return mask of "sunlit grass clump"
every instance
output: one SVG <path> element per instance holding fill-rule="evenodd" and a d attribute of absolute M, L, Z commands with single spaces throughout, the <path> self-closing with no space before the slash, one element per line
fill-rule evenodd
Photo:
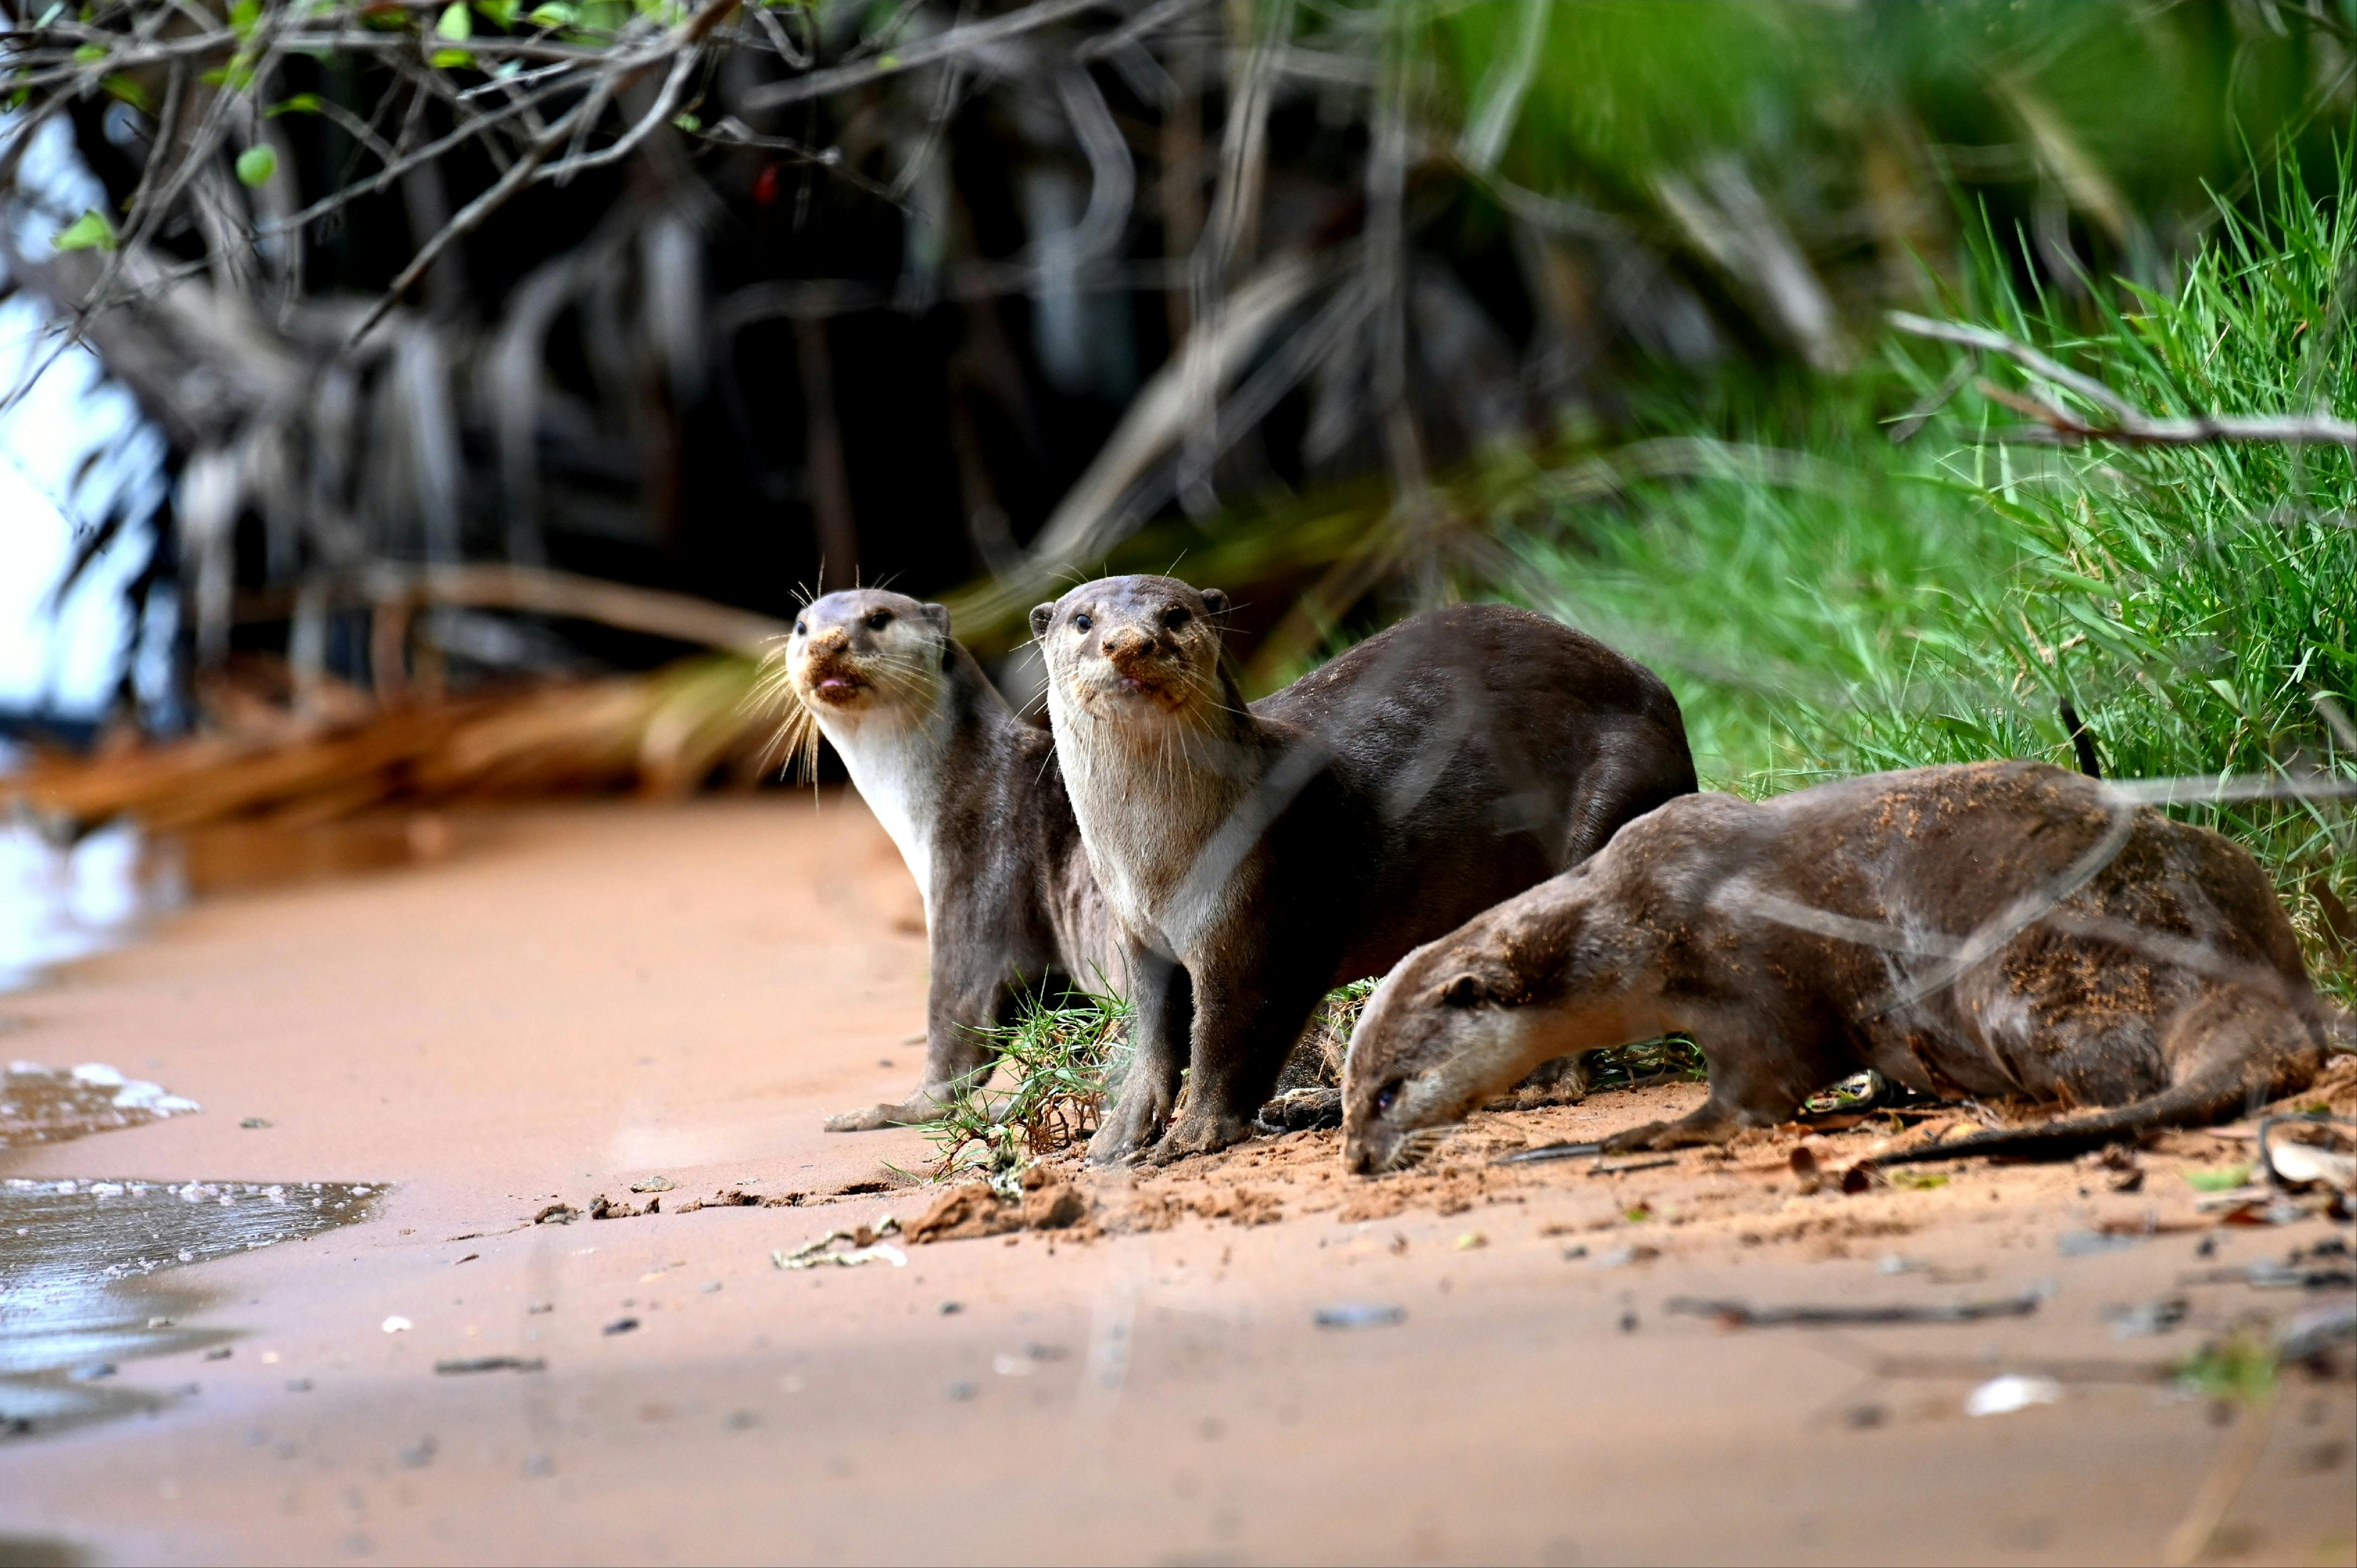
<path fill-rule="evenodd" d="M 1613 640 L 1663 671 L 1681 697 L 1706 785 L 1758 795 L 1857 772 L 2012 756 L 2077 764 L 2065 711 L 2080 715 L 2108 777 L 2234 775 L 2291 784 L 2357 780 L 2357 474 L 2345 447 L 2266 444 L 2041 446 L 2021 439 L 2024 396 L 2103 426 L 2101 406 L 1996 356 L 1903 340 L 1874 369 L 1795 393 L 1804 417 L 1684 435 L 1706 456 L 1674 480 L 1636 477 L 1604 507 L 1551 499 L 1567 474 L 1545 465 L 1518 478 L 1508 497 L 1510 567 L 1490 585 Z M 2072 303 L 2019 295 L 1992 262 L 1945 314 L 1994 328 L 2095 379 L 2150 415 L 2357 413 L 2357 209 L 2346 162 L 2336 191 L 2315 199 L 2286 170 L 2254 214 L 2222 206 L 2212 235 L 2166 294 L 2119 284 Z M 2242 841 L 2270 868 L 2325 988 L 2350 997 L 2357 832 L 2347 800 L 2281 798 L 2177 809 Z M 1891 415 L 1950 394 L 1928 423 Z"/>
<path fill-rule="evenodd" d="M 1111 993 L 1075 992 L 1055 1000 L 1043 995 L 1027 998 L 1015 1024 L 980 1031 L 997 1058 L 995 1066 L 978 1069 L 974 1083 L 921 1128 L 935 1146 L 934 1179 L 980 1173 L 1005 1196 L 1014 1197 L 1021 1170 L 1036 1160 L 1084 1142 L 1101 1122 L 1129 1015 L 1128 1003 Z"/>

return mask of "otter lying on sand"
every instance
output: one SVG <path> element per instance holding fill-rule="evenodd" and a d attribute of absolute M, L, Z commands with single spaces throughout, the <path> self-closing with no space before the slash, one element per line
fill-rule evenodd
<path fill-rule="evenodd" d="M 1371 639 L 1247 710 L 1222 655 L 1223 596 L 1157 575 L 1089 582 L 1032 613 L 1044 651 L 1055 744 L 1089 857 L 1121 930 L 1131 989 L 1134 1056 L 1118 1102 L 1091 1144 L 1099 1163 L 1137 1153 L 1164 1130 L 1190 1065 L 1185 1112 L 1154 1148 L 1158 1160 L 1215 1150 L 1242 1139 L 1311 1008 L 1335 984 L 1385 969 L 1410 948 L 1591 854 L 1623 822 L 1695 784 L 1678 706 L 1658 677 L 1595 640 L 1531 612 L 1498 606 L 1458 607 L 1415 618 Z"/>
<path fill-rule="evenodd" d="M 1861 1068 L 1930 1095 L 2004 1096 L 2119 1108 L 1878 1157 L 1878 1164 L 2005 1151 L 2075 1151 L 2149 1128 L 2213 1120 L 2303 1087 L 2319 1068 L 2328 1026 L 2281 904 L 2254 858 L 2220 834 L 2175 822 L 2095 780 L 2038 763 L 1999 762 L 1893 772 L 1820 786 L 1757 803 L 1717 793 L 1681 798 L 1630 825 L 1587 865 L 1510 900 L 1412 954 L 1384 979 L 1365 1008 L 1345 1071 L 1345 1164 L 1376 1173 L 1413 1160 L 1469 1111 L 1541 1060 L 1682 1031 L 1694 1036 L 1709 1065 L 1710 1098 L 1686 1118 L 1624 1131 L 1600 1146 L 1610 1151 L 1725 1142 L 1739 1128 L 1788 1122 L 1807 1095 Z"/>
<path fill-rule="evenodd" d="M 989 1058 L 974 1029 L 1014 1022 L 1021 998 L 1069 983 L 1097 990 L 1120 989 L 1121 971 L 1106 910 L 1085 860 L 1048 731 L 1019 717 L 952 636 L 946 608 L 877 589 L 827 594 L 802 611 L 771 677 L 797 704 L 786 733 L 811 754 L 821 733 L 838 751 L 861 795 L 894 841 L 923 895 L 931 953 L 924 1083 L 909 1101 L 834 1116 L 828 1130 L 855 1131 L 922 1121 Z"/>

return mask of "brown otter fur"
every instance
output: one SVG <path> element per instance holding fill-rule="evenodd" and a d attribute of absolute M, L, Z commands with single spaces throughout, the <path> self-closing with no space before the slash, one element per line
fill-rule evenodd
<path fill-rule="evenodd" d="M 991 1059 L 979 1029 L 1013 1023 L 1023 997 L 1076 985 L 1103 993 L 1122 983 L 1108 914 L 1086 862 L 1049 733 L 1012 709 L 951 632 L 947 609 L 880 589 L 830 593 L 804 607 L 778 660 L 785 693 L 836 748 L 866 801 L 894 840 L 924 897 L 931 954 L 924 1081 L 909 1100 L 834 1116 L 828 1130 L 853 1131 L 921 1121 Z"/>
<path fill-rule="evenodd" d="M 1186 1110 L 1153 1150 L 1157 1160 L 1214 1150 L 1243 1138 L 1310 1010 L 1333 985 L 1384 969 L 1410 948 L 1591 854 L 1623 822 L 1695 784 L 1677 703 L 1653 673 L 1591 639 L 1531 612 L 1496 605 L 1458 607 L 1416 617 L 1358 645 L 1282 692 L 1245 707 L 1222 650 L 1224 597 L 1164 576 L 1131 576 L 1086 583 L 1032 613 L 1046 660 L 1056 746 L 1089 857 L 1122 931 L 1133 1006 L 1131 1069 L 1090 1154 L 1100 1162 L 1139 1153 L 1165 1126 L 1189 1066 Z"/>
<path fill-rule="evenodd" d="M 2104 783 L 2039 763 L 1996 762 L 1866 776 L 1755 803 L 1717 793 L 1678 799 L 1631 824 L 1584 866 L 1521 895 L 1412 954 L 1383 980 L 1363 1013 L 1345 1074 L 1345 1164 L 1359 1172 L 1391 1169 L 1535 1061 L 1680 1031 L 1694 1036 L 1709 1064 L 1710 1098 L 1684 1120 L 1629 1129 L 1603 1145 L 1613 1150 L 1723 1142 L 1740 1127 L 1785 1122 L 1812 1091 L 1862 1068 L 1930 1095 L 2016 1097 L 2115 1110 L 1962 1139 L 1885 1160 L 2090 1145 L 2156 1126 L 2208 1121 L 2303 1086 L 2319 1069 L 2328 1027 L 2283 908 L 2254 858 L 2220 834 L 2175 822 Z"/>

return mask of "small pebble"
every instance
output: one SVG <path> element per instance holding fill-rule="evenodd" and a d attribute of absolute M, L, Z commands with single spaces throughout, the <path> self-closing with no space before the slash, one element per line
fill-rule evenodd
<path fill-rule="evenodd" d="M 1396 1325 L 1404 1322 L 1407 1314 L 1402 1306 L 1362 1304 L 1349 1304 L 1317 1309 L 1313 1321 L 1317 1326 L 1333 1328 L 1354 1328 Z"/>
<path fill-rule="evenodd" d="M 956 1315 L 963 1311 L 963 1303 L 952 1300 L 941 1302 L 938 1308 L 939 1315 L 946 1316 Z"/>
<path fill-rule="evenodd" d="M 948 1397 L 954 1402 L 968 1402 L 974 1399 L 977 1391 L 975 1384 L 967 1380 L 960 1380 L 949 1384 L 946 1391 Z"/>
<path fill-rule="evenodd" d="M 610 1336 L 623 1334 L 636 1330 L 640 1326 L 640 1320 L 633 1316 L 624 1316 L 606 1325 L 602 1331 L 606 1335 Z"/>

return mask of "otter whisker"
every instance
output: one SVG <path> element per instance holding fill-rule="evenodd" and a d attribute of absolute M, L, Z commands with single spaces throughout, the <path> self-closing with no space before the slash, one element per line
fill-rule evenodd
<path fill-rule="evenodd" d="M 1414 1130 L 1403 1136 L 1394 1149 L 1384 1167 L 1387 1171 L 1410 1168 L 1427 1161 L 1448 1138 L 1463 1127 L 1463 1122 L 1454 1122 Z"/>

